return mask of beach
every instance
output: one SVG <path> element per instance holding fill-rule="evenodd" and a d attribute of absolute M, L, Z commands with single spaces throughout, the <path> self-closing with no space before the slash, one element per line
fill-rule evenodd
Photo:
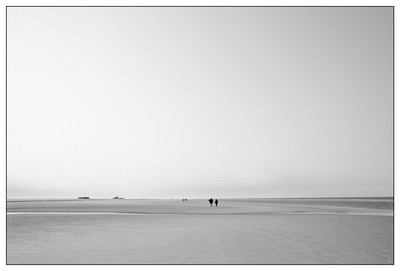
<path fill-rule="evenodd" d="M 14 200 L 7 201 L 7 264 L 14 264 L 393 264 L 393 198 L 335 198 L 331 199 L 219 199 L 219 207 L 210 207 L 207 199 L 169 200 Z"/>

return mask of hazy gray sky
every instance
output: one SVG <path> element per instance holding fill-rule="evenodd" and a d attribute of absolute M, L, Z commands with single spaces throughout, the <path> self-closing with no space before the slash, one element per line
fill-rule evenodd
<path fill-rule="evenodd" d="M 8 80 L 7 97 L 7 175 L 8 197 L 111 197 L 117 195 L 129 198 L 258 197 L 375 196 L 392 196 L 393 118 L 392 64 L 393 23 L 392 8 L 20 8 L 7 8 L 7 76 Z"/>

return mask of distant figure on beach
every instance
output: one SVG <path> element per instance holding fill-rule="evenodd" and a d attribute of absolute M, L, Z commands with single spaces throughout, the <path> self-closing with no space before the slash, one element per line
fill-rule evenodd
<path fill-rule="evenodd" d="M 209 199 L 210 207 L 212 207 L 213 201 L 213 199 L 211 198 Z"/>
<path fill-rule="evenodd" d="M 217 208 L 218 203 L 218 199 L 215 199 L 215 204 Z"/>

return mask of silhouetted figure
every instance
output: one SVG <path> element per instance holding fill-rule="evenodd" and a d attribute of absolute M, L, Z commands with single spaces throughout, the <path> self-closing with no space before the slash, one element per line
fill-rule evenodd
<path fill-rule="evenodd" d="M 215 204 L 217 208 L 218 203 L 218 199 L 215 199 Z"/>
<path fill-rule="evenodd" d="M 212 207 L 213 201 L 213 199 L 211 198 L 209 199 L 210 207 Z"/>

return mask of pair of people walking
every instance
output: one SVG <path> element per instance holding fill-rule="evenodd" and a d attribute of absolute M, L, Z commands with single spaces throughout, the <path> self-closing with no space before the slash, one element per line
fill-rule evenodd
<path fill-rule="evenodd" d="M 214 207 L 213 206 L 214 201 L 215 203 L 216 208 L 218 205 L 218 199 L 215 199 L 215 201 L 211 198 L 209 199 L 210 207 Z"/>

